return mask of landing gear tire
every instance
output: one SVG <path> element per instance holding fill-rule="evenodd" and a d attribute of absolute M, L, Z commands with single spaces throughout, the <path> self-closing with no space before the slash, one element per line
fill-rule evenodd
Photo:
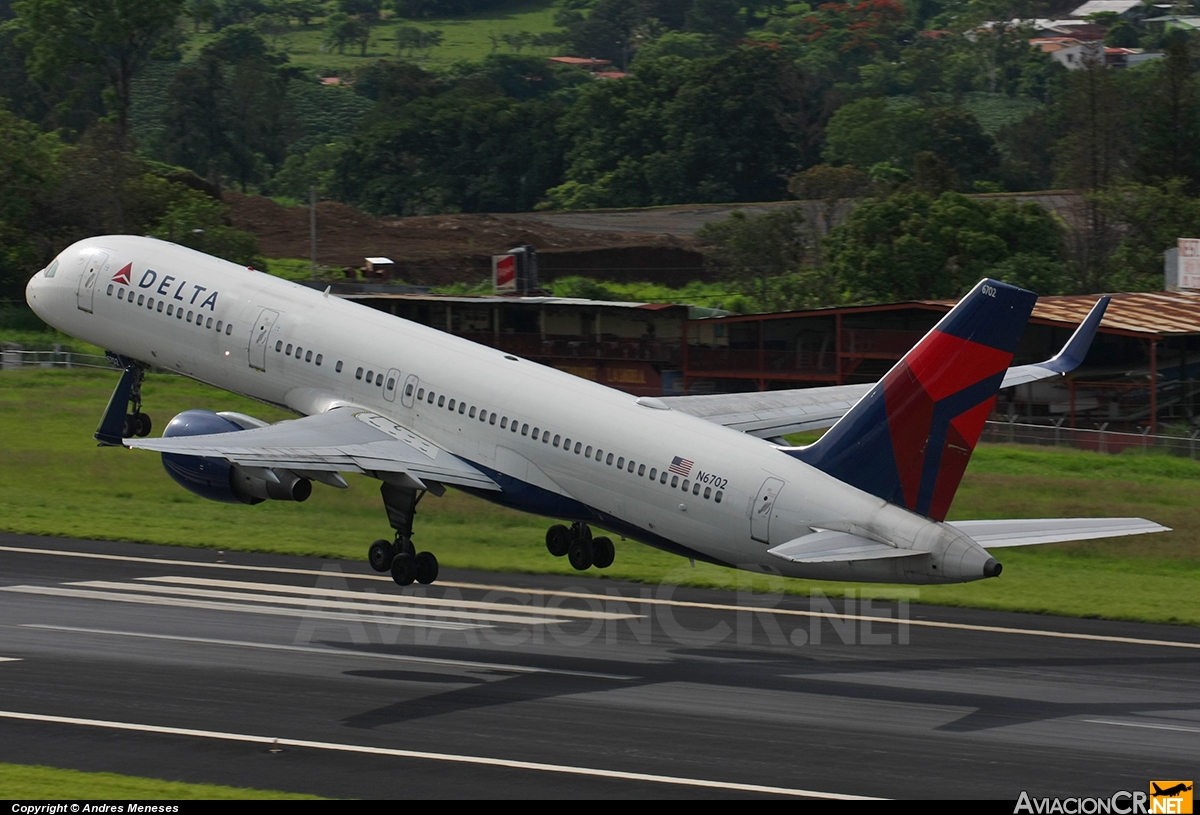
<path fill-rule="evenodd" d="M 586 570 L 593 565 L 594 559 L 594 552 L 591 540 L 577 539 L 570 544 L 567 556 L 572 567 L 577 570 L 582 571 Z"/>
<path fill-rule="evenodd" d="M 152 429 L 152 422 L 150 417 L 141 411 L 133 415 L 133 435 L 144 438 L 149 435 Z"/>
<path fill-rule="evenodd" d="M 565 525 L 557 524 L 550 527 L 546 534 L 546 545 L 549 552 L 556 557 L 561 557 L 567 555 L 571 544 L 571 532 Z"/>
<path fill-rule="evenodd" d="M 396 584 L 402 586 L 407 586 L 412 584 L 416 578 L 416 567 L 415 558 L 408 554 L 401 552 L 394 557 L 390 566 L 391 575 Z"/>
<path fill-rule="evenodd" d="M 592 565 L 599 569 L 606 569 L 613 563 L 615 556 L 615 546 L 609 538 L 605 537 L 601 537 L 592 539 L 591 543 L 593 550 L 593 560 Z"/>
<path fill-rule="evenodd" d="M 135 433 L 138 427 L 136 416 L 132 414 L 126 414 L 124 421 L 122 432 L 122 438 L 131 438 L 135 436 Z"/>
<path fill-rule="evenodd" d="M 388 540 L 381 539 L 376 541 L 369 547 L 368 554 L 368 560 L 371 567 L 378 572 L 387 572 L 391 567 L 396 551 L 392 544 Z"/>
<path fill-rule="evenodd" d="M 425 551 L 417 554 L 414 559 L 414 571 L 416 582 L 427 585 L 432 583 L 436 580 L 439 570 L 439 565 L 435 556 L 430 552 Z"/>

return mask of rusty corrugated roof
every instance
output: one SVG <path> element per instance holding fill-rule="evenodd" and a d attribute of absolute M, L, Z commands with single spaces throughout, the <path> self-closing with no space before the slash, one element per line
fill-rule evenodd
<path fill-rule="evenodd" d="M 1113 294 L 1100 329 L 1115 329 L 1151 335 L 1186 334 L 1200 334 L 1200 294 L 1176 292 L 1137 292 Z M 1080 323 L 1098 299 L 1098 295 L 1040 297 L 1034 309 L 1033 318 L 1076 323 Z"/>

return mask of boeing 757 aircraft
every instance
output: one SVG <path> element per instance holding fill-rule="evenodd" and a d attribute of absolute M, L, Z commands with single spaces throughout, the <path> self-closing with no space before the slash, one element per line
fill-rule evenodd
<path fill-rule="evenodd" d="M 945 521 L 953 497 L 1000 388 L 1062 374 L 1080 364 L 1108 302 L 1103 298 L 1057 357 L 1040 364 L 1009 367 L 1037 295 L 994 280 L 982 280 L 877 384 L 755 394 L 640 398 L 408 321 L 166 242 L 134 236 L 103 236 L 74 243 L 27 283 L 27 301 L 43 321 L 105 349 L 124 371 L 95 435 L 101 443 L 158 451 L 169 475 L 187 490 L 218 502 L 305 501 L 314 482 L 345 489 L 344 472 L 377 478 L 394 538 L 369 545 L 368 562 L 401 585 L 437 579 L 437 557 L 413 546 L 414 511 L 426 493 L 441 495 L 447 485 L 516 509 L 560 519 L 546 534 L 547 549 L 581 571 L 613 563 L 614 543 L 591 533 L 592 526 L 689 558 L 756 571 L 808 578 L 905 583 L 950 583 L 999 576 L 996 548 L 1163 531 L 1166 527 L 1137 518 Z M 302 418 L 270 424 L 243 414 L 188 410 L 170 419 L 160 439 L 148 439 L 150 420 L 142 411 L 140 386 L 147 367 L 158 366 L 296 413 Z M 780 434 L 833 425 L 819 441 L 805 447 L 787 447 Z"/>

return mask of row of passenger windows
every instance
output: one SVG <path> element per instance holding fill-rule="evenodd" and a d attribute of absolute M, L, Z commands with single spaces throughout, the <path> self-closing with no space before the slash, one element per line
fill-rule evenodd
<path fill-rule="evenodd" d="M 306 351 L 300 346 L 287 343 L 285 348 L 283 340 L 277 340 L 275 347 L 276 352 L 282 353 L 286 356 L 293 356 L 298 360 L 302 358 L 305 362 L 314 363 L 318 366 L 321 366 L 323 362 L 323 354 L 317 353 L 314 359 L 314 352 L 310 349 Z M 343 364 L 339 361 L 337 365 L 336 370 L 340 372 Z"/>
<path fill-rule="evenodd" d="M 723 496 L 723 490 L 715 490 L 710 487 L 669 472 L 652 467 L 647 471 L 646 464 L 638 464 L 635 460 L 600 449 L 562 436 L 518 420 L 509 418 L 446 396 L 421 388 L 417 393 L 417 401 L 428 403 L 488 424 L 532 439 L 595 461 L 639 477 L 645 477 L 664 485 L 670 482 L 670 487 L 721 503 Z"/>
<path fill-rule="evenodd" d="M 203 314 L 178 307 L 162 298 L 148 297 L 144 294 L 136 294 L 136 306 L 144 306 L 151 310 L 166 314 L 207 329 L 214 329 L 227 335 L 232 334 L 232 323 L 227 324 L 220 320 L 216 320 L 214 325 L 214 318 L 210 316 L 206 318 Z M 127 302 L 131 305 L 135 304 L 135 292 L 119 286 L 116 290 L 116 296 L 118 300 Z M 114 292 L 114 284 L 110 283 L 107 288 L 106 296 L 112 296 Z"/>

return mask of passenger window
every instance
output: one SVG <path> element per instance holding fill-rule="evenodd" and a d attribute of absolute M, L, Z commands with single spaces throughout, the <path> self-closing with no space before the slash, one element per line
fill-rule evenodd
<path fill-rule="evenodd" d="M 508 421 L 507 417 L 502 417 L 500 421 L 500 429 L 506 429 L 507 427 Z"/>
<path fill-rule="evenodd" d="M 723 492 L 719 489 L 715 494 L 714 499 L 716 503 L 721 503 Z"/>
<path fill-rule="evenodd" d="M 487 419 L 488 412 L 485 410 L 479 410 L 479 420 L 484 423 Z"/>
<path fill-rule="evenodd" d="M 657 477 L 657 472 L 656 468 L 651 468 L 649 476 L 650 480 L 654 481 Z"/>
<path fill-rule="evenodd" d="M 638 466 L 637 476 L 642 477 L 646 474 L 645 473 L 646 468 L 644 464 Z M 632 461 L 631 464 L 632 467 Z"/>
<path fill-rule="evenodd" d="M 368 371 L 366 374 L 366 380 L 367 384 L 372 384 L 374 375 L 373 371 Z"/>
<path fill-rule="evenodd" d="M 323 358 L 323 354 L 317 354 L 316 358 L 315 359 L 315 363 L 317 366 L 321 366 Z"/>
<path fill-rule="evenodd" d="M 284 353 L 289 356 L 291 355 L 294 347 L 291 343 L 288 343 Z M 361 368 L 358 376 L 361 378 Z"/>
<path fill-rule="evenodd" d="M 186 317 L 187 322 L 191 323 L 195 314 L 191 311 L 188 311 Z"/>
<path fill-rule="evenodd" d="M 359 380 L 363 379 L 364 370 L 361 366 L 356 371 L 355 378 Z"/>
<path fill-rule="evenodd" d="M 425 391 L 422 387 L 421 389 L 419 389 L 416 397 L 418 401 L 423 401 L 425 396 Z"/>
<path fill-rule="evenodd" d="M 107 287 L 107 296 L 111 296 L 112 295 L 114 290 L 114 285 L 110 283 Z"/>
<path fill-rule="evenodd" d="M 225 328 L 225 334 L 229 336 L 232 332 L 232 324 L 227 324 Z"/>
<path fill-rule="evenodd" d="M 703 498 L 706 500 L 710 499 L 712 492 L 711 487 L 704 487 L 704 493 Z"/>
<path fill-rule="evenodd" d="M 467 405 L 460 401 L 458 411 L 460 415 L 465 414 Z"/>
<path fill-rule="evenodd" d="M 309 364 L 312 360 L 312 351 L 310 350 L 306 352 L 305 357 L 305 362 Z"/>
<path fill-rule="evenodd" d="M 388 378 L 387 383 L 387 390 L 390 391 L 394 390 L 395 382 L 394 378 Z"/>
<path fill-rule="evenodd" d="M 433 404 L 435 396 L 435 394 L 433 391 L 429 391 L 427 401 L 429 404 Z"/>
<path fill-rule="evenodd" d="M 384 374 L 380 373 L 376 378 L 376 383 L 377 387 L 382 387 L 384 382 Z"/>
<path fill-rule="evenodd" d="M 629 460 L 627 470 L 630 473 L 634 473 L 635 463 L 633 460 Z"/>
<path fill-rule="evenodd" d="M 510 424 L 510 428 L 511 432 L 516 433 L 519 428 L 519 423 L 517 420 L 513 420 Z"/>
<path fill-rule="evenodd" d="M 169 316 L 173 316 L 174 310 L 174 309 L 173 305 L 168 305 L 166 313 Z"/>
<path fill-rule="evenodd" d="M 679 483 L 679 478 L 676 474 L 671 477 L 671 488 L 677 488 Z"/>
<path fill-rule="evenodd" d="M 139 293 L 137 300 L 137 305 L 139 306 L 143 305 L 144 301 L 144 295 L 140 294 Z"/>
<path fill-rule="evenodd" d="M 522 426 L 521 431 L 521 436 L 527 436 L 530 428 L 527 423 Z"/>
<path fill-rule="evenodd" d="M 661 472 L 659 480 L 661 484 L 666 484 L 668 476 L 668 471 L 665 470 Z"/>
<path fill-rule="evenodd" d="M 454 411 L 456 404 L 456 399 L 449 399 L 448 410 L 452 412 Z"/>
<path fill-rule="evenodd" d="M 206 329 L 212 329 L 213 325 L 213 320 L 211 317 L 207 319 L 205 326 Z"/>
<path fill-rule="evenodd" d="M 532 431 L 531 436 L 532 440 L 536 441 L 539 439 L 540 431 L 538 427 L 534 427 Z"/>
<path fill-rule="evenodd" d="M 335 368 L 335 372 L 340 373 L 343 368 L 343 361 L 339 360 L 336 364 Z"/>
<path fill-rule="evenodd" d="M 542 442 L 545 444 L 549 444 L 550 440 L 550 433 L 547 431 L 542 434 Z"/>
<path fill-rule="evenodd" d="M 682 486 L 682 491 L 687 492 L 689 488 L 689 480 L 685 478 L 683 481 Z"/>
<path fill-rule="evenodd" d="M 411 383 L 406 386 L 405 396 L 410 398 L 413 394 L 414 387 Z M 319 356 L 318 359 L 319 362 Z"/>
<path fill-rule="evenodd" d="M 624 469 L 624 464 L 625 460 L 622 456 L 617 459 L 617 469 Z"/>
<path fill-rule="evenodd" d="M 585 450 L 584 455 L 586 458 L 590 458 L 592 454 L 592 446 L 588 445 Z"/>
<path fill-rule="evenodd" d="M 275 345 L 275 349 L 277 353 L 281 351 L 283 344 L 281 340 L 277 340 L 276 344 Z"/>
<path fill-rule="evenodd" d="M 125 290 L 126 289 L 122 288 L 118 290 L 118 295 L 117 295 L 119 300 L 124 300 Z"/>
<path fill-rule="evenodd" d="M 612 453 L 609 453 L 606 458 L 605 463 L 610 466 L 613 464 L 614 457 Z"/>
<path fill-rule="evenodd" d="M 180 309 L 176 311 L 177 320 L 178 319 L 182 319 L 183 317 L 183 311 L 184 310 Z M 171 308 L 172 307 L 168 306 L 168 315 L 170 312 Z"/>
<path fill-rule="evenodd" d="M 216 329 L 219 333 L 222 329 L 222 325 L 223 325 L 222 321 L 218 320 L 216 325 Z"/>
<path fill-rule="evenodd" d="M 573 451 L 576 455 L 580 454 L 581 448 L 582 446 L 580 442 L 575 442 Z"/>
<path fill-rule="evenodd" d="M 559 434 L 555 434 L 553 441 L 553 445 L 555 448 L 559 447 L 560 441 L 561 436 Z"/>
<path fill-rule="evenodd" d="M 295 352 L 295 357 L 296 359 L 300 359 L 302 354 L 303 349 L 299 346 L 297 346 Z"/>
<path fill-rule="evenodd" d="M 164 301 L 160 300 L 157 305 L 157 310 L 160 314 L 164 311 Z"/>
<path fill-rule="evenodd" d="M 438 397 L 437 404 L 439 408 L 443 407 L 445 404 L 445 396 L 443 395 Z"/>
<path fill-rule="evenodd" d="M 488 421 L 490 425 L 496 425 L 497 421 L 497 414 L 494 412 L 492 412 L 489 417 Z"/>
<path fill-rule="evenodd" d="M 701 484 L 698 482 L 693 485 L 692 492 L 693 495 L 698 495 L 700 491 Z"/>

